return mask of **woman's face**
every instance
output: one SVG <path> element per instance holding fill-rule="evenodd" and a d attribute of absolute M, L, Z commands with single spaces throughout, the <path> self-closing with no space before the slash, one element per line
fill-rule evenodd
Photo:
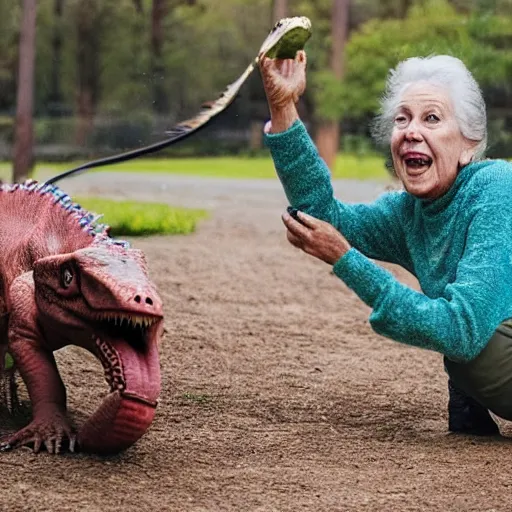
<path fill-rule="evenodd" d="M 463 137 L 457 122 L 452 102 L 446 90 L 439 86 L 423 82 L 410 85 L 402 95 L 395 117 L 391 141 L 391 149 L 394 167 L 398 177 L 408 192 L 420 198 L 433 199 L 440 197 L 449 189 L 455 180 L 460 167 L 470 162 L 474 151 L 474 143 Z"/>

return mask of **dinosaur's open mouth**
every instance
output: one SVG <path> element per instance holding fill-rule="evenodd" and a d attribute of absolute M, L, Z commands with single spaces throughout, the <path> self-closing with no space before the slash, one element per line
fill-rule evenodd
<path fill-rule="evenodd" d="M 118 391 L 124 394 L 133 394 L 144 400 L 155 401 L 154 393 L 152 384 L 155 371 L 159 376 L 157 345 L 160 332 L 162 318 L 148 315 L 138 315 L 103 313 L 98 319 L 94 336 L 97 353 L 105 372 L 105 377 L 111 392 Z"/>
<path fill-rule="evenodd" d="M 158 342 L 163 330 L 163 316 L 146 316 L 106 314 L 98 318 L 93 339 L 95 352 L 102 364 L 110 392 L 98 408 L 82 427 L 78 435 L 78 443 L 81 449 L 101 453 L 115 453 L 130 446 L 144 434 L 153 420 L 161 388 L 160 367 L 158 353 Z"/>
<path fill-rule="evenodd" d="M 147 315 L 135 315 L 107 313 L 101 315 L 99 319 L 98 328 L 99 332 L 105 334 L 108 339 L 120 339 L 124 340 L 137 351 L 143 351 L 148 341 L 148 334 L 152 325 L 158 322 L 159 318 Z"/>

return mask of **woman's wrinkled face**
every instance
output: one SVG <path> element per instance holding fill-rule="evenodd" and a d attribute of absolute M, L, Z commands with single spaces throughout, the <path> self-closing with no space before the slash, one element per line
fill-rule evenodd
<path fill-rule="evenodd" d="M 460 167 L 470 162 L 473 155 L 474 144 L 463 136 L 456 119 L 453 105 L 448 93 L 444 88 L 424 82 L 409 85 L 403 94 L 395 115 L 391 143 L 391 149 L 394 167 L 398 177 L 408 192 L 417 197 L 428 199 L 438 198 L 446 192 L 454 182 Z"/>

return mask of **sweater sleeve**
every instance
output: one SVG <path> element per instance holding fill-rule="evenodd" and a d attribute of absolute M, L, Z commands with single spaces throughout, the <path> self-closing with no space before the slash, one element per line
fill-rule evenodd
<path fill-rule="evenodd" d="M 512 315 L 512 207 L 510 200 L 497 202 L 477 211 L 468 229 L 465 251 L 458 265 L 455 281 L 447 285 L 441 297 L 432 299 L 399 283 L 391 274 L 365 257 L 355 249 L 348 251 L 334 266 L 334 272 L 373 310 L 370 316 L 370 322 L 375 332 L 400 342 L 440 352 L 455 361 L 470 361 L 481 352 L 499 324 Z"/>
<path fill-rule="evenodd" d="M 412 265 L 406 246 L 402 224 L 402 220 L 407 214 L 403 212 L 407 206 L 406 194 L 398 192 L 384 194 L 371 204 L 346 204 L 334 198 L 330 172 L 324 161 L 320 157 L 315 146 L 302 122 L 297 120 L 287 131 L 275 134 L 265 134 L 265 143 L 269 147 L 275 166 L 277 174 L 281 182 L 290 205 L 331 224 L 343 234 L 350 244 L 368 257 L 399 264 L 412 272 Z"/>

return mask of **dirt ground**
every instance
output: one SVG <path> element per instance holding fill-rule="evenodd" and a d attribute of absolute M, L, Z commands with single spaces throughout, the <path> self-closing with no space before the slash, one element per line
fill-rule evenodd
<path fill-rule="evenodd" d="M 103 458 L 81 454 L 56 456 L 22 449 L 0 455 L 4 490 L 0 499 L 0 511 L 347 511 L 512 511 L 512 445 L 510 439 L 454 436 L 447 433 L 446 382 L 440 355 L 394 343 L 373 333 L 367 321 L 369 310 L 324 264 L 297 251 L 286 242 L 279 214 L 287 204 L 278 182 L 222 180 L 153 176 L 120 175 L 103 173 L 63 181 L 62 188 L 71 193 L 150 199 L 209 209 L 211 215 L 192 236 L 155 237 L 131 241 L 148 256 L 151 272 L 165 302 L 166 333 L 161 345 L 163 390 L 155 421 L 149 431 L 136 445 L 117 457 Z M 69 393 L 69 407 L 78 424 L 94 409 L 107 391 L 98 361 L 74 347 L 58 352 L 58 362 Z M 371 200 L 384 189 L 383 184 L 337 182 L 336 194 L 348 201 Z M 403 281 L 414 286 L 414 280 L 400 269 L 388 267 Z"/>

